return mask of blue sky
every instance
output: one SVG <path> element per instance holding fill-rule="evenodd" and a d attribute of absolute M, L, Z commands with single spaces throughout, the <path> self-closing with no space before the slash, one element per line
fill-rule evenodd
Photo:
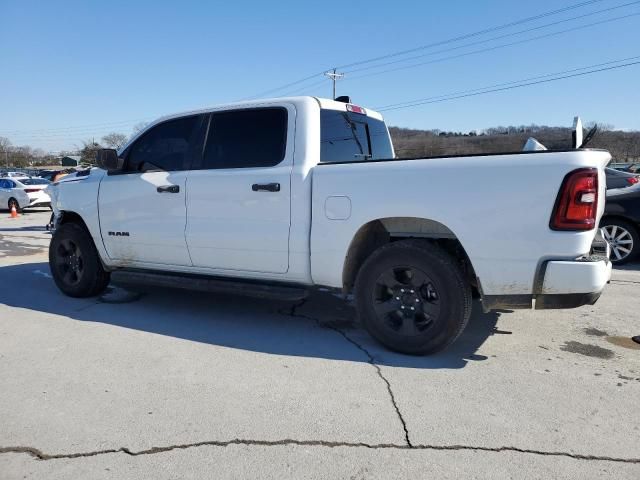
<path fill-rule="evenodd" d="M 522 2 L 501 0 L 398 1 L 291 1 L 265 2 L 238 0 L 221 2 L 177 1 L 60 1 L 0 0 L 0 135 L 8 136 L 15 146 L 25 144 L 50 150 L 72 149 L 86 139 L 114 131 L 130 134 L 135 123 L 169 113 L 234 101 L 274 88 L 338 65 L 342 65 L 455 37 L 582 2 L 578 0 Z M 350 73 L 338 85 L 338 94 L 350 94 L 355 103 L 374 107 L 461 91 L 640 55 L 640 15 L 526 43 L 388 73 L 357 78 L 376 69 Z M 631 67 L 513 90 L 386 112 L 389 125 L 465 131 L 499 125 L 536 123 L 569 126 L 575 114 L 627 129 L 640 129 L 640 64 Z M 419 51 L 413 55 L 428 54 L 423 62 L 640 12 L 640 3 L 500 40 L 438 54 L 431 52 L 522 30 L 628 3 L 633 0 L 603 0 L 573 10 L 461 42 Z M 297 93 L 331 97 L 330 83 L 319 77 L 273 94 Z"/>

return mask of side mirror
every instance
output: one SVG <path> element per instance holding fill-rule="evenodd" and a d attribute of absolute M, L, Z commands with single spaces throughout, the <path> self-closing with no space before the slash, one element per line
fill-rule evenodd
<path fill-rule="evenodd" d="M 119 157 L 115 149 L 99 149 L 96 153 L 96 163 L 98 167 L 108 171 L 116 171 L 122 169 L 123 164 L 123 160 Z"/>

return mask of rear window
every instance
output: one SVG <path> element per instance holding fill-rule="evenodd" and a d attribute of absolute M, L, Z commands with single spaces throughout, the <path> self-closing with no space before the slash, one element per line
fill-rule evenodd
<path fill-rule="evenodd" d="M 25 185 L 47 185 L 51 183 L 48 180 L 39 178 L 28 178 L 30 179 L 26 179 L 20 180 L 21 183 Z"/>
<path fill-rule="evenodd" d="M 393 150 L 385 122 L 364 115 L 344 111 L 328 110 L 321 110 L 321 154 L 320 159 L 321 163 L 374 160 L 379 159 L 390 159 L 394 157 Z"/>

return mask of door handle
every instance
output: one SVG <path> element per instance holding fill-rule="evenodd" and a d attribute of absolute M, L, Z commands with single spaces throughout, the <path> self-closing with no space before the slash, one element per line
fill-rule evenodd
<path fill-rule="evenodd" d="M 259 191 L 278 192 L 280 191 L 280 184 L 278 183 L 269 183 L 265 184 L 253 184 L 251 189 L 255 192 Z"/>
<path fill-rule="evenodd" d="M 179 185 L 164 185 L 166 186 L 161 186 L 157 187 L 157 192 L 160 193 L 179 193 L 180 189 Z"/>

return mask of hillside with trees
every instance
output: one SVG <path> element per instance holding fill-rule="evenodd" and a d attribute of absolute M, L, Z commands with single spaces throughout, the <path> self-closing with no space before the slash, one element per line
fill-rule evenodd
<path fill-rule="evenodd" d="M 473 131 L 465 133 L 436 130 L 418 130 L 395 127 L 389 127 L 398 158 L 447 155 L 492 153 L 521 151 L 528 137 L 533 137 L 549 149 L 571 149 L 572 132 L 570 128 L 531 125 L 525 126 L 493 127 L 480 132 Z M 599 125 L 599 131 L 587 146 L 591 148 L 601 148 L 609 150 L 615 162 L 640 162 L 640 131 L 625 131 L 615 130 L 609 125 Z"/>
<path fill-rule="evenodd" d="M 520 151 L 528 138 L 533 137 L 550 149 L 571 149 L 572 130 L 568 128 L 531 125 L 525 126 L 493 127 L 479 132 L 473 131 L 467 133 L 436 130 L 419 130 L 396 127 L 389 127 L 398 158 L 465 154 L 475 154 Z M 9 138 L 0 137 L 0 167 L 31 167 L 49 165 L 59 165 L 60 158 L 65 155 L 80 155 L 83 163 L 92 163 L 97 149 L 105 147 L 118 148 L 125 144 L 129 137 L 121 133 L 113 132 L 102 137 L 100 142 L 92 140 L 82 141 L 75 151 L 51 153 L 25 145 L 19 146 L 13 145 Z M 599 125 L 599 131 L 590 143 L 588 147 L 608 149 L 616 162 L 640 163 L 640 131 L 618 131 L 607 125 Z M 134 127 L 134 132 L 144 127 L 144 123 Z"/>

